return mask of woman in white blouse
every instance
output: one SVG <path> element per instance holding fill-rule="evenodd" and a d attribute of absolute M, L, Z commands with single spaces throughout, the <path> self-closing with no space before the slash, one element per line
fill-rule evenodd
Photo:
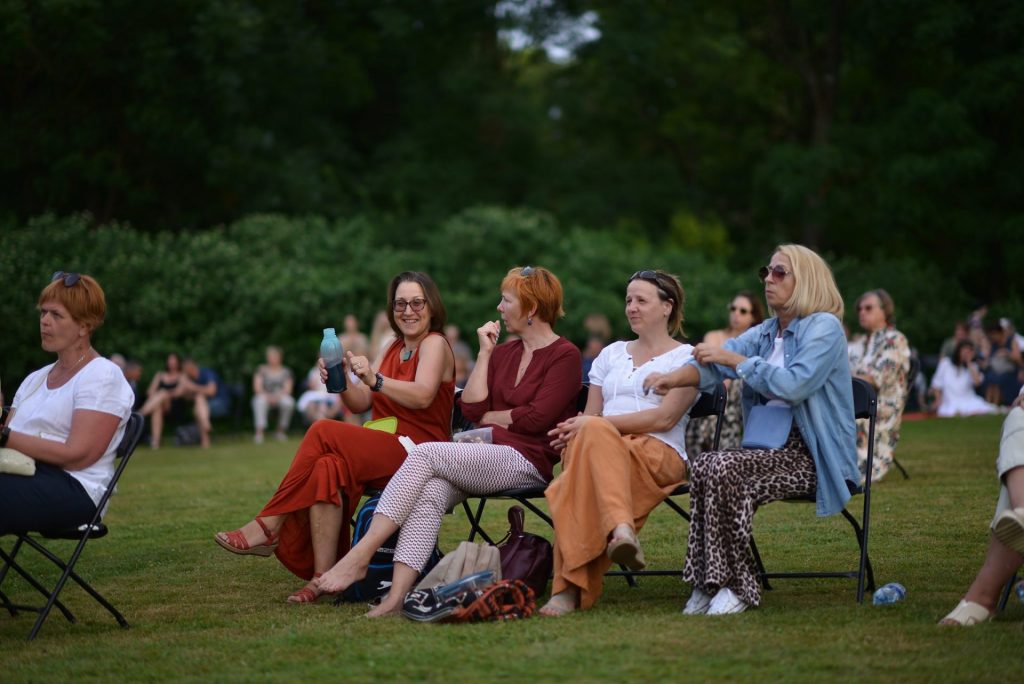
<path fill-rule="evenodd" d="M 604 574 L 614 561 L 637 571 L 646 566 L 636 534 L 652 510 L 687 477 L 685 445 L 686 414 L 698 394 L 694 388 L 673 389 L 664 396 L 643 393 L 644 377 L 653 372 L 665 373 L 685 363 L 692 356 L 692 347 L 673 338 L 682 332 L 684 292 L 677 278 L 660 270 L 643 270 L 631 276 L 626 290 L 625 312 L 631 328 L 638 338 L 628 342 L 614 342 L 603 350 L 592 365 L 587 405 L 583 414 L 559 424 L 550 434 L 556 447 L 564 448 L 562 456 L 563 471 L 545 491 L 556 533 L 553 596 L 540 612 L 552 617 L 592 606 L 602 592 Z"/>
<path fill-rule="evenodd" d="M 0 447 L 12 448 L 36 460 L 34 476 L 0 473 L 0 535 L 33 530 L 57 530 L 90 522 L 112 474 L 115 453 L 131 411 L 134 395 L 120 369 L 92 348 L 91 335 L 103 323 L 106 308 L 103 290 L 93 278 L 75 273 L 56 272 L 38 300 L 42 349 L 57 355 L 57 361 L 29 375 L 16 393 L 11 413 L 0 433 Z"/>

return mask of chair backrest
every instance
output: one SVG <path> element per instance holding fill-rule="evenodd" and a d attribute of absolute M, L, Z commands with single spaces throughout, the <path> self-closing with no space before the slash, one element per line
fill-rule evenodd
<path fill-rule="evenodd" d="M 714 391 L 710 393 L 704 392 L 700 393 L 697 400 L 690 410 L 688 415 L 692 418 L 711 416 L 721 416 L 724 412 L 727 400 L 727 392 L 723 383 L 718 383 Z"/>
<path fill-rule="evenodd" d="M 910 355 L 909 366 L 906 378 L 906 383 L 909 390 L 912 390 L 914 385 L 915 380 L 921 368 L 921 360 L 915 355 Z"/>
<path fill-rule="evenodd" d="M 856 418 L 863 418 L 874 419 L 877 414 L 877 394 L 873 387 L 867 382 L 859 378 L 852 378 L 854 413 Z"/>
<path fill-rule="evenodd" d="M 122 439 L 116 450 L 117 465 L 104 493 L 97 506 L 97 514 L 92 525 L 97 523 L 105 512 L 106 506 L 131 456 L 135 450 L 142 436 L 144 424 L 144 419 L 141 414 L 133 412 L 128 419 Z"/>

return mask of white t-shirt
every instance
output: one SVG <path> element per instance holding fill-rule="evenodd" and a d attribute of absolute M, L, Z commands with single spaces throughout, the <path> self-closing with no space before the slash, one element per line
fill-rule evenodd
<path fill-rule="evenodd" d="M 634 368 L 633 360 L 627 350 L 627 342 L 618 341 L 604 348 L 593 362 L 589 375 L 590 384 L 601 387 L 603 402 L 602 414 L 606 416 L 618 415 L 656 408 L 661 405 L 663 397 L 653 392 L 644 394 L 643 380 L 652 372 L 666 373 L 676 369 L 692 358 L 693 347 L 687 343 L 649 360 L 639 368 Z M 687 459 L 685 448 L 685 430 L 690 416 L 684 415 L 673 428 L 665 432 L 648 433 L 675 449 L 683 459 Z"/>
<path fill-rule="evenodd" d="M 767 360 L 767 364 L 780 368 L 785 368 L 785 358 L 783 340 L 782 336 L 777 336 L 774 341 L 773 351 L 771 355 Z M 789 402 L 778 398 L 769 398 L 766 404 L 776 406 L 789 406 Z"/>
<path fill-rule="evenodd" d="M 81 470 L 64 470 L 79 482 L 97 505 L 114 470 L 115 451 L 123 436 L 125 427 L 134 402 L 134 395 L 121 370 L 106 358 L 98 357 L 88 363 L 63 386 L 52 390 L 46 387 L 46 378 L 54 364 L 44 367 L 28 376 L 17 391 L 12 406 L 16 411 L 10 424 L 13 431 L 65 443 L 70 435 L 73 412 L 78 409 L 94 410 L 119 416 L 119 424 L 102 457 L 89 467 Z"/>

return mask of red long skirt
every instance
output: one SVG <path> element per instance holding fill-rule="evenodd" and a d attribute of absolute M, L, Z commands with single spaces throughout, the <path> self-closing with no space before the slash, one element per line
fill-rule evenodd
<path fill-rule="evenodd" d="M 314 561 L 308 509 L 315 503 L 329 503 L 343 507 L 343 513 L 337 553 L 332 565 L 350 549 L 350 521 L 366 487 L 383 487 L 405 460 L 407 453 L 396 435 L 331 420 L 319 420 L 312 425 L 302 440 L 291 465 L 274 495 L 261 512 L 260 516 L 289 514 L 280 531 L 280 543 L 276 550 L 277 559 L 299 578 L 312 579 L 314 572 Z"/>

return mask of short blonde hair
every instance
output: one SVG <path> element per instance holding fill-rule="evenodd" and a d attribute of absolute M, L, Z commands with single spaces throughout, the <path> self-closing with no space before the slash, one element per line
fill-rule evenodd
<path fill-rule="evenodd" d="M 793 293 L 790 298 L 783 306 L 783 311 L 788 314 L 801 317 L 820 312 L 831 313 L 842 321 L 844 313 L 844 303 L 838 289 L 831 269 L 821 256 L 809 248 L 795 244 L 782 244 L 777 247 L 774 253 L 784 255 L 789 259 L 795 284 Z"/>

